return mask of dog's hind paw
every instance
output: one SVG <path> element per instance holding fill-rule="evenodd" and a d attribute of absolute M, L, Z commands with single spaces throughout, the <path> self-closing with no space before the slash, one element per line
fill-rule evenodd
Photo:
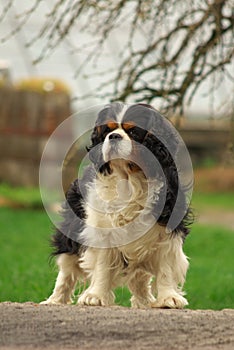
<path fill-rule="evenodd" d="M 152 296 L 151 296 L 148 298 L 138 298 L 134 296 L 132 296 L 130 300 L 131 302 L 131 307 L 134 308 L 147 308 L 151 307 L 152 304 L 156 302 L 155 298 Z"/>

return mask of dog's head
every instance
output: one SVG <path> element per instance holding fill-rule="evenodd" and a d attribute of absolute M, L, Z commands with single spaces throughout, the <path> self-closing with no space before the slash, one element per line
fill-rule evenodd
<path fill-rule="evenodd" d="M 111 165 L 115 159 L 124 159 L 128 164 L 130 170 L 142 170 L 146 176 L 154 177 L 157 168 L 157 161 L 163 169 L 173 163 L 173 154 L 175 154 L 177 143 L 176 137 L 173 137 L 173 127 L 171 129 L 168 121 L 150 105 L 141 104 L 128 105 L 118 102 L 109 105 L 100 111 L 91 137 L 92 143 L 90 149 L 90 158 L 100 172 L 106 174 L 111 173 Z"/>
<path fill-rule="evenodd" d="M 180 230 L 186 234 L 188 231 L 187 227 L 188 223 L 189 210 L 187 210 L 186 197 L 186 193 L 189 189 L 185 186 L 187 179 L 184 180 L 178 173 L 180 167 L 183 168 L 183 161 L 186 156 L 186 152 L 183 152 L 183 143 L 171 123 L 150 105 L 142 104 L 138 104 L 128 105 L 120 102 L 116 102 L 107 106 L 99 112 L 91 138 L 92 144 L 88 149 L 90 158 L 94 164 L 97 171 L 105 176 L 112 174 L 113 170 L 113 165 L 117 159 L 122 159 L 128 171 L 134 173 L 143 172 L 147 179 L 158 179 L 164 183 L 163 190 L 164 194 L 160 195 L 154 206 L 153 213 L 158 218 L 158 223 L 166 226 L 174 210 L 176 221 L 176 230 Z M 162 199 L 165 203 L 163 210 L 159 218 L 158 217 L 158 204 Z M 183 218 L 180 223 L 176 218 Z"/>

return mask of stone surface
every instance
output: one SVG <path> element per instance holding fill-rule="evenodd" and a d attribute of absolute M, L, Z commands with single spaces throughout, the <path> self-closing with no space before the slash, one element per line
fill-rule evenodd
<path fill-rule="evenodd" d="M 132 350 L 159 349 L 198 349 L 213 350 L 217 349 L 228 350 L 234 349 L 234 310 L 226 309 L 221 311 L 201 310 L 137 309 L 132 309 L 116 306 L 110 308 L 100 307 L 58 306 L 41 305 L 30 303 L 21 304 L 4 302 L 0 304 L 0 350 L 24 349 L 28 350 L 35 349 L 39 350 L 46 349 L 50 350 L 61 349 L 98 349 L 107 350 L 128 349 Z"/>

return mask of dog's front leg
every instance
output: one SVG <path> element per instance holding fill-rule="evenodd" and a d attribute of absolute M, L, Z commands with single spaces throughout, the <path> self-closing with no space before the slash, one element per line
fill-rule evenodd
<path fill-rule="evenodd" d="M 152 305 L 152 307 L 167 308 L 182 308 L 188 304 L 187 300 L 183 297 L 183 293 L 182 289 L 185 279 L 186 274 L 188 267 L 188 263 L 187 258 L 183 252 L 182 247 L 183 243 L 181 237 L 176 237 L 172 238 L 169 238 L 168 242 L 163 244 L 159 249 L 159 257 L 157 265 L 156 274 L 156 278 L 157 300 Z"/>
<path fill-rule="evenodd" d="M 59 268 L 59 273 L 56 282 L 54 290 L 51 296 L 46 300 L 40 303 L 43 304 L 68 304 L 72 303 L 73 292 L 75 288 L 76 284 L 78 278 L 82 276 L 82 272 L 79 267 L 78 263 L 78 259 L 76 255 L 70 255 L 65 253 L 61 254 L 57 260 L 57 264 Z"/>
<path fill-rule="evenodd" d="M 111 276 L 113 272 L 111 268 L 110 253 L 109 249 L 97 249 L 89 248 L 83 258 L 81 263 L 81 267 L 90 275 L 90 285 L 87 290 L 82 293 L 78 299 L 78 304 L 82 305 L 105 306 L 110 305 L 114 303 L 114 294 L 111 289 L 112 285 L 112 280 Z"/>

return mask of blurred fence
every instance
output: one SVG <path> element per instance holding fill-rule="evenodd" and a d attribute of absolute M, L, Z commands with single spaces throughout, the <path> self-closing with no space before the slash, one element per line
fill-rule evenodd
<path fill-rule="evenodd" d="M 14 185 L 27 186 L 38 186 L 38 170 L 43 149 L 47 140 L 50 135 L 59 124 L 71 114 L 69 93 L 61 91 L 51 91 L 47 93 L 39 92 L 35 91 L 19 90 L 12 87 L 0 87 L 0 181 L 4 181 Z"/>
<path fill-rule="evenodd" d="M 25 186 L 38 186 L 38 172 L 42 153 L 49 136 L 61 122 L 71 115 L 70 97 L 68 91 L 54 90 L 46 92 L 31 91 L 27 89 L 17 89 L 10 86 L 2 86 L 0 89 L 0 180 L 14 185 Z M 204 159 L 212 159 L 216 162 L 223 162 L 225 159 L 225 153 L 232 139 L 229 124 L 214 125 L 201 122 L 198 124 L 188 124 L 179 130 L 190 152 L 194 164 L 201 164 Z M 78 160 L 78 150 L 75 148 L 73 161 L 70 159 L 63 174 L 63 182 L 66 189 L 70 182 L 74 177 L 74 169 Z"/>
<path fill-rule="evenodd" d="M 230 146 L 233 141 L 233 137 L 232 132 L 230 128 L 230 123 L 226 122 L 204 121 L 197 123 L 187 123 L 187 125 L 179 130 L 180 133 L 184 141 L 188 148 L 194 165 L 202 165 L 206 160 L 210 160 L 216 163 L 221 163 L 230 162 L 230 158 L 228 154 Z"/>

